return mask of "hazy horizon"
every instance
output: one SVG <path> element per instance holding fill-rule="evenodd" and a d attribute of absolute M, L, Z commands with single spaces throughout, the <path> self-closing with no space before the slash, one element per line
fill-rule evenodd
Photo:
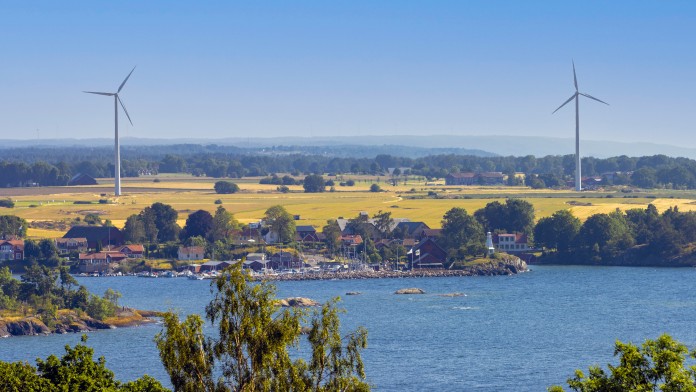
<path fill-rule="evenodd" d="M 576 61 L 580 90 L 610 103 L 609 107 L 587 100 L 580 102 L 582 139 L 587 140 L 646 142 L 696 148 L 696 142 L 687 137 L 696 124 L 691 112 L 696 56 L 690 49 L 696 30 L 696 3 L 632 1 L 572 3 L 491 1 L 457 2 L 353 2 L 349 3 L 297 2 L 173 4 L 158 1 L 103 4 L 88 2 L 57 3 L 43 2 L 0 4 L 0 32 L 4 35 L 0 101 L 0 138 L 25 140 L 110 138 L 113 133 L 113 102 L 108 98 L 81 93 L 85 90 L 113 92 L 134 65 L 138 66 L 121 95 L 135 125 L 131 127 L 121 112 L 121 137 L 214 139 L 256 137 L 311 137 L 393 135 L 503 135 L 572 138 L 574 134 L 574 110 L 568 106 L 551 116 L 551 112 L 573 93 L 571 59 Z"/>

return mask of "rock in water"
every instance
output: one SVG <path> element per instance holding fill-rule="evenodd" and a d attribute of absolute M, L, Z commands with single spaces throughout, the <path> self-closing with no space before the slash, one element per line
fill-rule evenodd
<path fill-rule="evenodd" d="M 352 292 L 347 292 L 346 295 L 359 295 L 363 293 L 356 291 L 350 291 Z"/>
<path fill-rule="evenodd" d="M 419 288 L 403 288 L 405 289 L 400 289 L 395 292 L 394 294 L 425 294 L 425 291 Z"/>
<path fill-rule="evenodd" d="M 320 304 L 312 299 L 301 297 L 292 297 L 279 300 L 279 305 L 283 307 L 306 307 L 319 306 Z"/>

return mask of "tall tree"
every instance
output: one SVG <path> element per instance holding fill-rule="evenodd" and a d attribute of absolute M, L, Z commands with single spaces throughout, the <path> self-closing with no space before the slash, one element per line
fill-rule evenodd
<path fill-rule="evenodd" d="M 389 238 L 392 230 L 392 226 L 394 221 L 391 217 L 391 212 L 382 212 L 381 210 L 373 216 L 374 227 L 378 230 L 383 238 Z"/>
<path fill-rule="evenodd" d="M 463 208 L 455 207 L 446 212 L 442 221 L 442 229 L 440 241 L 443 246 L 452 258 L 462 259 L 467 256 L 485 252 L 485 233 L 480 223 Z"/>
<path fill-rule="evenodd" d="M 198 210 L 188 216 L 185 226 L 180 235 L 180 240 L 185 240 L 191 237 L 199 236 L 203 238 L 206 238 L 213 227 L 213 218 L 211 214 L 204 210 Z"/>
<path fill-rule="evenodd" d="M 164 242 L 173 241 L 177 239 L 180 229 L 177 223 L 178 215 L 177 211 L 173 209 L 170 205 L 164 204 L 160 202 L 155 202 L 150 207 L 146 207 L 140 214 L 145 217 L 144 222 L 147 220 L 152 220 L 157 230 L 157 242 Z M 146 231 L 149 225 L 146 222 Z"/>
<path fill-rule="evenodd" d="M 560 252 L 565 253 L 569 252 L 581 227 L 581 223 L 579 219 L 573 215 L 569 210 L 559 210 L 550 217 L 546 217 L 539 220 L 534 229 L 534 238 L 537 245 L 551 249 L 555 249 Z"/>
<path fill-rule="evenodd" d="M 323 176 L 316 174 L 312 174 L 314 175 L 309 175 L 305 177 L 303 184 L 304 190 L 307 193 L 315 193 L 324 192 L 326 187 L 325 182 Z"/>
<path fill-rule="evenodd" d="M 231 212 L 228 211 L 223 207 L 219 205 L 213 218 L 212 227 L 209 233 L 209 240 L 213 242 L 221 240 L 226 241 L 231 240 L 234 233 L 239 227 L 239 223 Z"/>
<path fill-rule="evenodd" d="M 322 228 L 322 232 L 325 236 L 328 250 L 332 254 L 336 254 L 340 250 L 341 244 L 341 230 L 339 226 L 337 221 L 332 219 L 333 220 L 327 220 L 327 224 Z"/>
<path fill-rule="evenodd" d="M 123 232 L 126 243 L 144 243 L 147 239 L 145 226 L 139 215 L 133 214 L 127 218 L 125 223 Z M 156 233 L 153 237 L 156 238 Z"/>
<path fill-rule="evenodd" d="M 206 318 L 218 327 L 217 336 L 207 338 L 203 331 L 203 322 L 199 315 L 190 315 L 181 323 L 176 315 L 169 313 L 165 316 L 164 330 L 155 337 L 162 361 L 176 391 L 368 391 L 360 350 L 366 346 L 366 330 L 360 329 L 342 338 L 335 301 L 325 304 L 313 318 L 307 340 L 311 347 L 311 360 L 290 358 L 289 347 L 300 343 L 301 323 L 307 313 L 301 309 L 280 310 L 275 295 L 275 287 L 265 281 L 251 286 L 248 281 L 249 277 L 239 267 L 226 269 L 215 282 L 216 296 L 206 308 Z M 215 381 L 212 369 L 220 369 L 220 377 Z"/>
<path fill-rule="evenodd" d="M 294 241 L 296 232 L 296 225 L 293 217 L 283 206 L 277 205 L 267 209 L 264 216 L 264 220 L 273 234 L 279 242 L 290 242 Z"/>

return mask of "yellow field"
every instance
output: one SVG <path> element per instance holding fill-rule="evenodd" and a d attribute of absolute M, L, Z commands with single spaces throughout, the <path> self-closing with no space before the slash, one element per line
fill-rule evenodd
<path fill-rule="evenodd" d="M 97 213 L 104 219 L 109 219 L 117 226 L 122 227 L 127 217 L 158 201 L 171 205 L 179 212 L 179 223 L 182 227 L 188 214 L 199 209 L 214 212 L 218 205 L 214 203 L 218 198 L 243 224 L 259 220 L 268 207 L 278 204 L 282 205 L 292 214 L 301 216 L 298 224 L 322 227 L 328 219 L 340 217 L 351 218 L 363 210 L 372 215 L 380 211 L 390 211 L 393 217 L 402 217 L 425 222 L 431 227 L 438 227 L 445 212 L 454 207 L 462 207 L 471 213 L 494 200 L 502 201 L 507 197 L 521 197 L 534 205 L 537 219 L 566 208 L 583 220 L 592 214 L 645 207 L 651 202 L 661 211 L 676 205 L 682 211 L 696 210 L 696 192 L 659 191 L 626 195 L 615 191 L 577 193 L 572 191 L 534 190 L 522 187 L 468 187 L 444 186 L 441 182 L 429 183 L 414 180 L 394 186 L 387 183 L 388 177 L 379 178 L 384 192 L 372 193 L 368 189 L 378 178 L 374 176 L 355 177 L 356 185 L 352 187 L 340 187 L 337 182 L 348 179 L 334 179 L 336 192 L 304 194 L 301 186 L 290 186 L 291 192 L 284 194 L 276 191 L 276 185 L 260 185 L 257 178 L 234 180 L 241 188 L 240 194 L 218 195 L 212 190 L 215 179 L 176 175 L 158 176 L 160 182 L 153 182 L 153 177 L 123 180 L 123 196 L 116 198 L 112 196 L 112 184 L 110 180 L 100 180 L 100 185 L 89 187 L 13 188 L 11 193 L 4 193 L 0 188 L 0 197 L 10 196 L 16 203 L 15 209 L 0 209 L 1 214 L 14 214 L 31 221 L 70 221 L 78 217 L 82 218 L 89 213 Z M 36 238 L 61 236 L 64 231 L 30 228 L 28 235 Z M 429 191 L 445 198 L 428 197 Z M 75 201 L 91 202 L 93 204 L 74 204 Z M 98 204 L 100 199 L 108 200 L 109 204 Z"/>

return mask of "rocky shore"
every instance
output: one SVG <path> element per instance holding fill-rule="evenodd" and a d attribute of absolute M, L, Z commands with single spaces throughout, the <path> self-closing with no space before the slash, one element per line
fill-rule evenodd
<path fill-rule="evenodd" d="M 524 261 L 518 258 L 513 258 L 506 260 L 493 260 L 488 263 L 481 263 L 459 269 L 454 269 L 403 271 L 365 271 L 331 272 L 256 276 L 253 278 L 257 280 L 282 281 L 323 280 L 373 279 L 400 278 L 443 277 L 487 276 L 511 275 L 528 271 L 528 266 Z"/>
<path fill-rule="evenodd" d="M 69 333 L 89 332 L 104 329 L 108 329 L 124 327 L 137 326 L 156 322 L 155 318 L 160 316 L 159 312 L 145 311 L 127 308 L 121 308 L 118 312 L 116 316 L 100 321 L 83 314 L 81 315 L 74 311 L 70 310 L 61 310 L 54 320 L 46 323 L 35 316 L 6 318 L 7 319 L 0 318 L 0 337 L 46 335 L 54 333 L 64 334 Z"/>

